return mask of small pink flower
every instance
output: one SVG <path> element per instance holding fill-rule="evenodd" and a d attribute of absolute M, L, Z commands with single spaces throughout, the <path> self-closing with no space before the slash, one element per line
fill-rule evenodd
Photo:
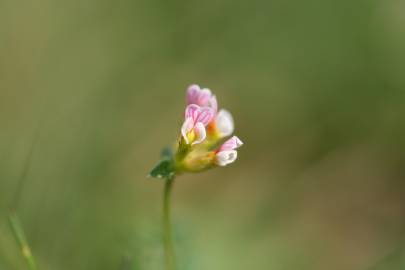
<path fill-rule="evenodd" d="M 243 145 L 243 143 L 237 136 L 233 136 L 222 145 L 216 152 L 215 163 L 220 166 L 225 166 L 229 164 L 234 162 L 237 158 L 237 153 L 236 149 Z"/>
<path fill-rule="evenodd" d="M 211 122 L 215 115 L 215 113 L 213 109 L 209 107 L 201 107 L 195 104 L 191 104 L 187 106 L 185 113 L 185 121 L 181 129 L 181 132 L 186 144 L 192 144 L 192 145 L 200 143 L 205 140 L 206 136 L 206 131 L 205 127 Z"/>
<path fill-rule="evenodd" d="M 190 86 L 187 90 L 187 104 L 195 104 L 201 107 L 209 107 L 213 109 L 215 113 L 217 112 L 218 108 L 217 101 L 216 97 L 212 93 L 210 89 L 206 88 L 201 89 L 198 85 L 195 84 Z"/>

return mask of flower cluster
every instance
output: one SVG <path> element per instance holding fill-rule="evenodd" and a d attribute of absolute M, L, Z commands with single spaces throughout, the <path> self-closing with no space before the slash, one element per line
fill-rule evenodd
<path fill-rule="evenodd" d="M 237 150 L 243 143 L 238 137 L 234 136 L 225 141 L 222 145 L 220 144 L 223 139 L 232 135 L 234 128 L 234 123 L 231 113 L 223 109 L 218 110 L 218 105 L 216 97 L 209 89 L 205 88 L 201 89 L 198 85 L 191 85 L 187 90 L 186 98 L 187 104 L 184 116 L 184 121 L 181 130 L 181 134 L 175 147 L 173 155 L 162 165 L 158 166 L 154 169 L 157 173 L 151 173 L 152 176 L 163 177 L 170 172 L 172 175 L 183 172 L 199 172 L 217 166 L 225 166 L 234 162 L 237 158 Z"/>

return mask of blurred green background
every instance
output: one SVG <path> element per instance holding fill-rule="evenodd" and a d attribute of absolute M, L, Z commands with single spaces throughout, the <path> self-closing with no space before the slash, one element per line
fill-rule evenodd
<path fill-rule="evenodd" d="M 140 1 L 132 0 L 102 1 L 0 0 L 0 269 L 27 269 L 7 223 L 9 207 L 14 200 L 40 269 L 98 269 L 137 270 L 162 269 L 161 224 L 162 181 L 145 178 L 149 171 L 156 164 L 161 149 L 175 140 L 179 133 L 184 108 L 186 87 L 194 82 L 211 89 L 217 94 L 220 105 L 232 112 L 236 121 L 236 134 L 246 143 L 239 152 L 239 160 L 231 166 L 196 175 L 185 175 L 176 181 L 173 203 L 176 249 L 181 270 L 233 269 L 314 270 L 405 269 L 405 2 L 400 0 L 216 1 Z"/>

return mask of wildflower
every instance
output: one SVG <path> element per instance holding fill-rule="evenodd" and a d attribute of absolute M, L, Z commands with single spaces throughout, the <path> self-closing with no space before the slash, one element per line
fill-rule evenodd
<path fill-rule="evenodd" d="M 160 163 L 151 171 L 150 175 L 154 177 L 172 179 L 177 175 L 186 172 L 198 172 L 206 170 L 216 166 L 225 166 L 234 162 L 237 158 L 237 150 L 243 143 L 238 137 L 234 136 L 229 139 L 218 148 L 217 145 L 220 145 L 223 138 L 231 136 L 234 130 L 234 121 L 230 112 L 224 109 L 218 110 L 218 105 L 216 97 L 208 88 L 201 88 L 195 84 L 188 87 L 186 96 L 187 104 L 184 116 L 184 121 L 182 125 L 179 139 L 173 151 L 166 151 Z"/>
<path fill-rule="evenodd" d="M 209 89 L 205 88 L 201 89 L 198 85 L 194 84 L 187 89 L 187 105 L 184 116 L 184 121 L 182 125 L 179 139 L 174 149 L 165 149 L 162 153 L 162 160 L 150 171 L 150 176 L 165 179 L 163 198 L 163 235 L 165 262 L 165 270 L 171 270 L 176 269 L 176 260 L 172 240 L 172 236 L 170 216 L 170 195 L 176 175 L 186 172 L 200 172 L 216 166 L 225 166 L 234 162 L 237 158 L 237 153 L 236 149 L 243 145 L 242 141 L 236 136 L 232 137 L 215 150 L 215 146 L 220 144 L 222 139 L 231 135 L 234 130 L 234 122 L 231 114 L 226 110 L 222 109 L 218 112 L 218 106 L 216 98 Z"/>

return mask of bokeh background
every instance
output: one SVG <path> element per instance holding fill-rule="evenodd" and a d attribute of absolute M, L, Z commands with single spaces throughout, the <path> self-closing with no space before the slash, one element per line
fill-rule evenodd
<path fill-rule="evenodd" d="M 161 209 L 162 181 L 145 178 L 158 159 L 160 150 L 178 137 L 184 108 L 186 87 L 195 82 L 216 92 L 221 106 L 231 110 L 236 121 L 236 132 L 245 143 L 239 152 L 239 160 L 231 166 L 196 175 L 185 175 L 176 182 L 173 201 L 173 217 L 178 258 L 181 270 L 233 269 L 310 270 L 360 270 L 405 269 L 405 2 L 400 0 L 348 0 L 192 1 L 118 0 L 58 1 L 50 0 L 30 1 L 0 0 L 0 269 L 27 269 L 7 222 L 9 207 L 16 207 L 40 269 L 81 270 L 96 269 L 139 270 L 162 269 L 161 226 Z"/>

